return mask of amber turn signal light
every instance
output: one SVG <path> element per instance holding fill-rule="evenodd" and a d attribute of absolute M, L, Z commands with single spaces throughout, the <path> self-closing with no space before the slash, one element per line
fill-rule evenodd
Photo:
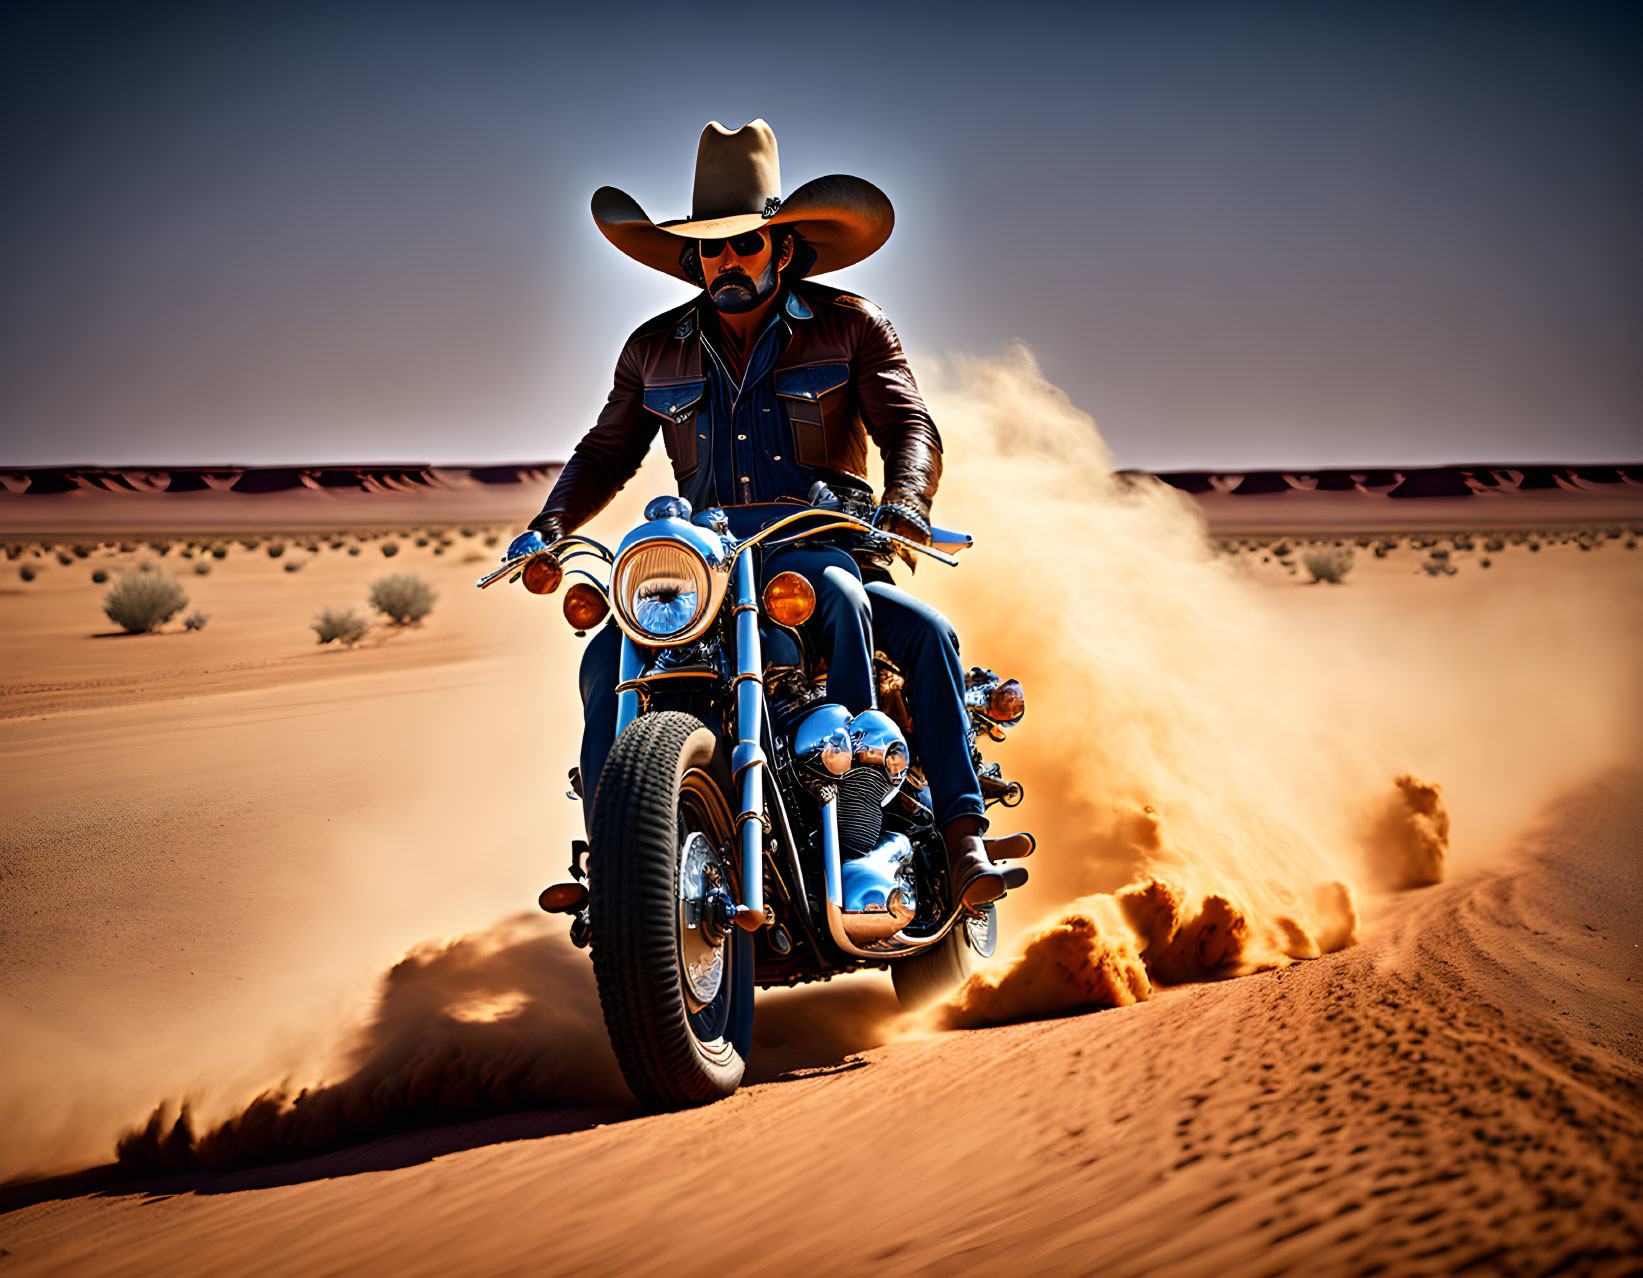
<path fill-rule="evenodd" d="M 588 889 L 583 883 L 571 881 L 552 885 L 542 891 L 539 897 L 539 906 L 545 913 L 570 913 L 578 911 L 588 899 Z"/>
<path fill-rule="evenodd" d="M 786 571 L 777 574 L 766 583 L 763 595 L 764 608 L 768 616 L 780 625 L 796 627 L 807 621 L 814 612 L 816 601 L 814 589 L 805 578 L 796 572 Z"/>
<path fill-rule="evenodd" d="M 562 581 L 563 571 L 557 559 L 548 554 L 538 554 L 527 562 L 522 571 L 522 581 L 527 590 L 538 595 L 548 595 L 557 590 Z"/>
<path fill-rule="evenodd" d="M 608 602 L 597 588 L 587 582 L 578 582 L 568 589 L 563 602 L 563 612 L 568 623 L 579 633 L 593 629 L 603 622 L 609 611 Z"/>
<path fill-rule="evenodd" d="M 989 698 L 988 711 L 989 717 L 1000 723 L 1013 724 L 1024 716 L 1025 706 L 1024 690 L 1019 681 L 1012 679 L 1001 684 L 993 690 Z"/>

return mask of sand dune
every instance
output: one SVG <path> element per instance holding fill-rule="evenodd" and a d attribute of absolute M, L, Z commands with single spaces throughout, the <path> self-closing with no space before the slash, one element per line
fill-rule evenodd
<path fill-rule="evenodd" d="M 937 1265 L 1033 1272 L 1268 1272 L 1274 1269 L 1627 1269 L 1639 1245 L 1643 1062 L 1637 1010 L 1641 777 L 1617 772 L 1572 788 L 1508 840 L 1463 840 L 1454 878 L 1439 887 L 1362 899 L 1358 945 L 1312 962 L 1235 980 L 1166 988 L 1122 1010 L 949 1035 L 902 1022 L 881 978 L 845 981 L 767 999 L 760 1016 L 758 1084 L 705 1113 L 635 1118 L 609 1073 L 584 965 L 550 923 L 506 924 L 557 862 L 576 814 L 553 783 L 560 763 L 536 726 L 568 723 L 570 693 L 556 676 L 577 650 L 549 603 L 462 590 L 472 566 L 405 552 L 443 593 L 426 626 L 354 652 L 320 653 L 303 630 L 311 602 L 360 589 L 385 568 L 331 551 L 294 576 L 247 552 L 208 578 L 267 645 L 269 681 L 219 688 L 206 633 L 132 639 L 158 691 L 138 703 L 92 690 L 72 704 L 29 703 L 0 726 L 7 780 L 4 1027 L 11 1171 L 106 1164 L 120 1130 L 141 1129 L 156 1101 L 192 1099 L 194 1136 L 241 1116 L 205 1159 L 180 1146 L 171 1123 L 128 1145 L 126 1167 L 8 1190 L 0 1240 L 19 1272 L 210 1273 L 247 1265 L 270 1272 L 382 1270 L 718 1271 L 724 1219 L 699 1208 L 705 1183 L 756 1221 L 760 1267 L 922 1270 Z M 1333 596 L 1276 575 L 1260 586 L 1321 643 L 1338 612 L 1415 598 L 1450 635 L 1526 582 L 1636 592 L 1623 551 L 1509 550 L 1485 586 L 1480 571 L 1440 582 L 1379 561 Z M 71 685 L 95 618 L 67 572 L 39 598 L 5 597 L 9 642 L 53 634 L 33 670 Z M 318 1086 L 302 1121 L 252 1128 L 259 1093 Z M 339 668 L 321 684 L 289 677 L 310 654 Z M 534 723 L 509 712 L 523 694 L 542 709 Z M 494 783 L 516 796 L 505 805 L 474 801 Z M 884 1152 L 862 1167 L 863 1133 Z M 425 939 L 466 934 L 453 951 Z"/>
<path fill-rule="evenodd" d="M 1311 1270 L 1629 1272 L 1643 1243 L 1643 1072 L 1633 995 L 1639 928 L 1639 775 L 1618 773 L 1568 797 L 1502 865 L 1385 905 L 1360 946 L 1317 962 L 1221 985 L 1185 987 L 1124 1011 L 896 1043 L 770 1082 L 702 1112 L 639 1118 L 605 1109 L 532 1114 L 397 1136 L 321 1158 L 231 1173 L 127 1184 L 110 1196 L 41 1202 L 6 1216 L 0 1235 L 18 1272 L 207 1273 L 247 1266 L 269 1273 L 340 1271 L 626 1272 L 664 1266 L 687 1274 L 723 1271 L 724 1216 L 702 1206 L 721 1193 L 738 1219 L 782 1225 L 755 1231 L 760 1269 L 924 1272 L 936 1265 L 1018 1272 L 1265 1273 L 1294 1266 Z M 863 1133 L 883 1143 L 883 1157 L 861 1164 Z"/>

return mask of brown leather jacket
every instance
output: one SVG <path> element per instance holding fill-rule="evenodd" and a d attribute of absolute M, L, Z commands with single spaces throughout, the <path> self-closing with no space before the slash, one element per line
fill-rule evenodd
<path fill-rule="evenodd" d="M 719 368 L 710 340 L 717 323 L 706 295 L 648 321 L 632 334 L 618 359 L 612 391 L 595 425 L 579 442 L 552 490 L 538 521 L 551 515 L 569 533 L 596 515 L 635 474 L 660 428 L 682 494 L 697 508 L 803 498 L 813 478 L 868 487 L 868 439 L 876 445 L 884 463 L 885 502 L 897 502 L 927 521 L 942 469 L 941 442 L 891 325 L 877 306 L 859 296 L 802 280 L 781 292 L 772 313 L 784 330 L 773 362 L 752 357 L 748 378 L 738 392 Z"/>

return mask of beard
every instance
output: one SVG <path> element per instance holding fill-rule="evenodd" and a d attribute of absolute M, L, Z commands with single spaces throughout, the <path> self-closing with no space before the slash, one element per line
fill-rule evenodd
<path fill-rule="evenodd" d="M 740 269 L 732 268 L 722 272 L 712 280 L 708 287 L 710 297 L 716 309 L 723 313 L 738 314 L 755 309 L 773 295 L 779 282 L 779 276 L 773 256 L 757 281 Z"/>

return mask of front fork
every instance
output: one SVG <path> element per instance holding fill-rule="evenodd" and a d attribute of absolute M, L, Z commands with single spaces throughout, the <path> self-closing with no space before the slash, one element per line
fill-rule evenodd
<path fill-rule="evenodd" d="M 764 812 L 764 777 L 767 761 L 761 744 L 764 697 L 762 651 L 758 621 L 758 603 L 752 552 L 739 553 L 732 570 L 733 615 L 736 634 L 737 671 L 732 685 L 736 704 L 736 741 L 731 760 L 733 782 L 740 787 L 741 802 L 736 824 L 741 850 L 743 903 L 736 907 L 735 922 L 746 931 L 756 931 L 767 923 L 764 901 L 763 874 L 764 837 L 768 827 Z M 621 647 L 616 732 L 617 737 L 638 716 L 640 701 L 636 684 L 644 664 L 638 644 L 624 634 Z"/>
<path fill-rule="evenodd" d="M 736 908 L 736 923 L 746 931 L 756 931 L 766 924 L 763 882 L 763 847 L 768 824 L 764 814 L 763 784 L 767 762 L 761 743 L 764 698 L 762 653 L 753 554 L 747 550 L 737 556 L 733 571 L 734 622 L 736 631 L 737 672 L 733 684 L 736 706 L 736 744 L 732 757 L 732 779 L 741 789 L 741 809 L 736 818 L 741 847 L 743 903 Z"/>

